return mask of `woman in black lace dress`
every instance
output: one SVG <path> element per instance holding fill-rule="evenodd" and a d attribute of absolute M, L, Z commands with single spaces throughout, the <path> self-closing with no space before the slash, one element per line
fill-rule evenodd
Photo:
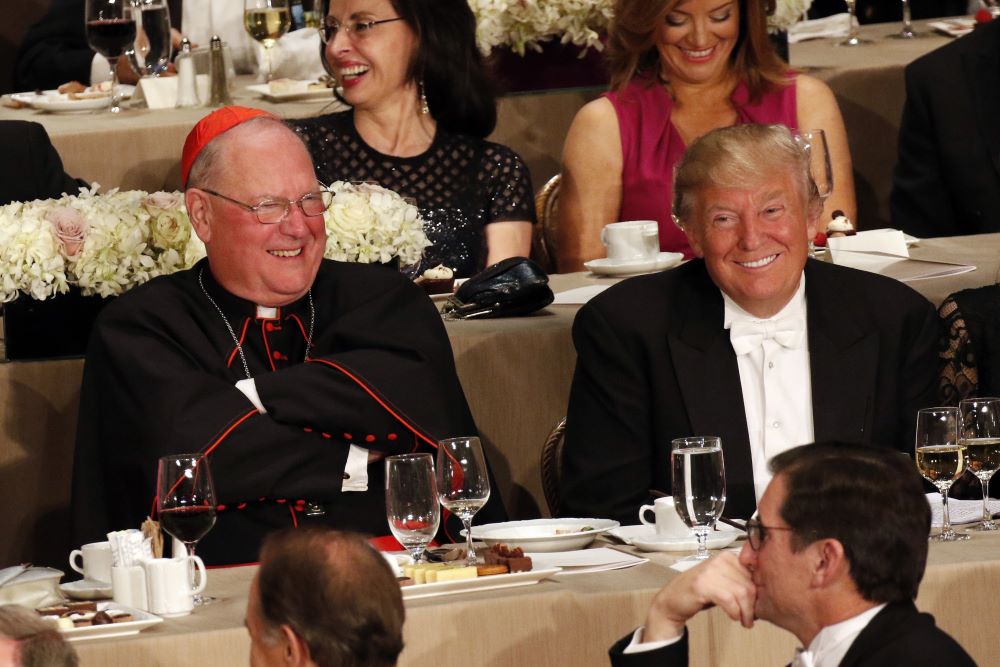
<path fill-rule="evenodd" d="M 373 181 L 415 201 L 426 222 L 425 230 L 433 245 L 425 251 L 424 267 L 443 264 L 455 270 L 457 277 L 466 277 L 503 258 L 529 254 L 533 218 L 533 192 L 527 168 L 517 154 L 504 146 L 483 140 L 496 124 L 496 101 L 475 44 L 475 19 L 466 0 L 327 0 L 322 55 L 325 64 L 343 89 L 342 97 L 353 110 L 291 122 L 310 148 L 320 181 Z"/>

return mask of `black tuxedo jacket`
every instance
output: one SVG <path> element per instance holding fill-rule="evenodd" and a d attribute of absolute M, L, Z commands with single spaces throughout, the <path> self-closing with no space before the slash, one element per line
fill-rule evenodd
<path fill-rule="evenodd" d="M 1000 20 L 979 26 L 973 33 L 917 59 L 907 67 L 905 73 L 907 97 L 900 128 L 898 161 L 894 172 L 891 210 L 894 225 L 916 236 L 946 236 L 1000 231 L 1000 122 L 996 119 L 1000 105 Z"/>
<path fill-rule="evenodd" d="M 975 667 L 976 663 L 956 641 L 936 626 L 932 616 L 918 611 L 911 601 L 891 603 L 875 616 L 856 638 L 838 667 Z M 680 642 L 658 650 L 626 655 L 622 652 L 631 642 L 632 632 L 612 647 L 609 652 L 613 667 L 680 667 L 688 664 L 687 633 Z"/>
<path fill-rule="evenodd" d="M 755 507 L 752 465 L 737 359 L 723 324 L 724 300 L 699 259 L 670 271 L 628 280 L 613 286 L 579 310 L 572 332 L 578 355 L 569 404 L 561 490 L 563 512 L 568 516 L 604 517 L 637 524 L 637 509 L 649 499 L 648 489 L 670 490 L 669 448 L 672 438 L 701 434 L 721 436 L 726 468 L 728 516 L 749 517 Z M 816 440 L 845 440 L 912 452 L 915 410 L 934 404 L 938 367 L 936 352 L 939 322 L 933 307 L 913 289 L 886 277 L 809 260 L 805 269 L 814 429 Z"/>
<path fill-rule="evenodd" d="M 61 160 L 42 125 L 32 122 L 11 120 L 0 122 L 0 146 L 4 147 L 3 157 L 0 161 L 0 206 L 11 202 L 58 197 L 63 193 L 76 194 L 80 183 L 65 173 Z"/>

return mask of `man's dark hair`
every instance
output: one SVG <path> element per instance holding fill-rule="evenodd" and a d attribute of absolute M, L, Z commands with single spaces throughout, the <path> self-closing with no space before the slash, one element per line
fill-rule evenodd
<path fill-rule="evenodd" d="M 274 533 L 265 540 L 261 553 L 258 586 L 260 616 L 268 634 L 274 634 L 281 625 L 288 625 L 307 644 L 312 660 L 320 667 L 392 667 L 403 647 L 402 634 L 404 611 L 399 585 L 384 558 L 361 537 L 354 534 L 318 528 L 300 528 Z"/>
<path fill-rule="evenodd" d="M 850 575 L 863 599 L 878 603 L 911 600 L 915 598 L 925 569 L 931 518 L 921 479 L 910 457 L 895 450 L 836 442 L 800 446 L 774 457 L 770 466 L 775 475 L 783 475 L 788 492 L 779 513 L 794 533 L 793 548 L 798 551 L 817 539 L 834 538 L 842 544 L 850 567 Z"/>

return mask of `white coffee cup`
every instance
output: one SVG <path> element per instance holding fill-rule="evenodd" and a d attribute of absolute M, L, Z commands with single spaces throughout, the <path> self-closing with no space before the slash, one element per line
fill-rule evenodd
<path fill-rule="evenodd" d="M 86 544 L 79 549 L 73 550 L 69 557 L 69 564 L 72 569 L 83 575 L 86 580 L 107 584 L 111 584 L 111 570 L 112 560 L 110 543 L 105 541 Z M 78 563 L 78 559 L 82 561 L 82 565 Z"/>
<path fill-rule="evenodd" d="M 182 558 L 170 558 L 148 559 L 141 562 L 145 574 L 146 592 L 149 611 L 154 614 L 167 617 L 185 616 L 193 610 L 193 595 L 203 591 L 206 584 L 206 573 L 203 561 L 197 556 L 186 556 Z M 189 560 L 193 562 L 198 571 L 197 586 L 192 587 L 189 571 L 190 565 Z"/>
<path fill-rule="evenodd" d="M 639 518 L 642 524 L 649 526 L 654 526 L 658 537 L 688 537 L 691 533 L 689 528 L 680 517 L 674 506 L 674 501 L 672 497 L 662 497 L 655 500 L 653 505 L 643 505 L 639 511 Z M 648 521 L 646 517 L 646 511 L 652 511 L 655 516 L 655 522 Z"/>
<path fill-rule="evenodd" d="M 659 252 L 658 226 L 656 221 L 646 220 L 610 223 L 601 230 L 601 242 L 607 247 L 607 257 L 612 260 L 623 261 L 651 260 L 656 258 Z"/>

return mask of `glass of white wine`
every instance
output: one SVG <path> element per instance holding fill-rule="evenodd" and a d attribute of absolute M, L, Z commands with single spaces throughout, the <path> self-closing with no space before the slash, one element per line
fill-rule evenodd
<path fill-rule="evenodd" d="M 915 440 L 916 465 L 921 475 L 937 487 L 942 497 L 943 519 L 941 532 L 931 536 L 932 541 L 953 541 L 969 539 L 969 534 L 955 532 L 951 526 L 948 503 L 948 495 L 950 487 L 964 472 L 966 465 L 966 447 L 958 441 L 959 408 L 955 407 L 937 407 L 918 410 Z"/>
<path fill-rule="evenodd" d="M 1000 398 L 966 398 L 959 403 L 960 419 L 960 443 L 966 447 L 967 468 L 980 480 L 983 494 L 983 508 L 982 521 L 976 526 L 976 530 L 993 531 L 998 529 L 997 523 L 993 521 L 988 505 L 988 489 L 990 480 L 1000 467 Z"/>
<path fill-rule="evenodd" d="M 844 41 L 836 43 L 839 46 L 847 46 L 851 47 L 872 44 L 871 40 L 860 38 L 858 34 L 856 23 L 856 0 L 845 0 L 849 16 L 849 32 L 847 37 Z"/>
<path fill-rule="evenodd" d="M 726 484 L 721 438 L 713 436 L 696 436 L 671 440 L 672 489 L 675 507 L 683 521 L 692 529 L 698 539 L 698 549 L 693 559 L 708 559 L 707 537 L 713 530 L 718 519 L 722 514 L 726 500 Z"/>
<path fill-rule="evenodd" d="M 428 544 L 434 537 L 439 527 L 440 515 L 434 469 L 434 460 L 431 454 L 422 453 L 386 457 L 385 495 L 387 519 L 391 533 L 411 554 L 415 562 L 419 562 Z"/>
<path fill-rule="evenodd" d="M 443 440 L 438 443 L 437 460 L 437 487 L 439 499 L 443 507 L 458 517 L 462 521 L 466 537 L 466 564 L 471 566 L 476 564 L 476 556 L 473 545 L 471 526 L 473 516 L 485 505 L 490 495 L 490 486 L 487 468 L 479 437 L 460 437 Z"/>
<path fill-rule="evenodd" d="M 271 81 L 273 77 L 273 69 L 271 55 L 271 50 L 279 39 L 289 31 L 291 23 L 291 17 L 288 0 L 244 0 L 244 27 L 252 38 L 262 44 L 265 50 L 265 58 L 268 70 L 267 81 Z"/>

